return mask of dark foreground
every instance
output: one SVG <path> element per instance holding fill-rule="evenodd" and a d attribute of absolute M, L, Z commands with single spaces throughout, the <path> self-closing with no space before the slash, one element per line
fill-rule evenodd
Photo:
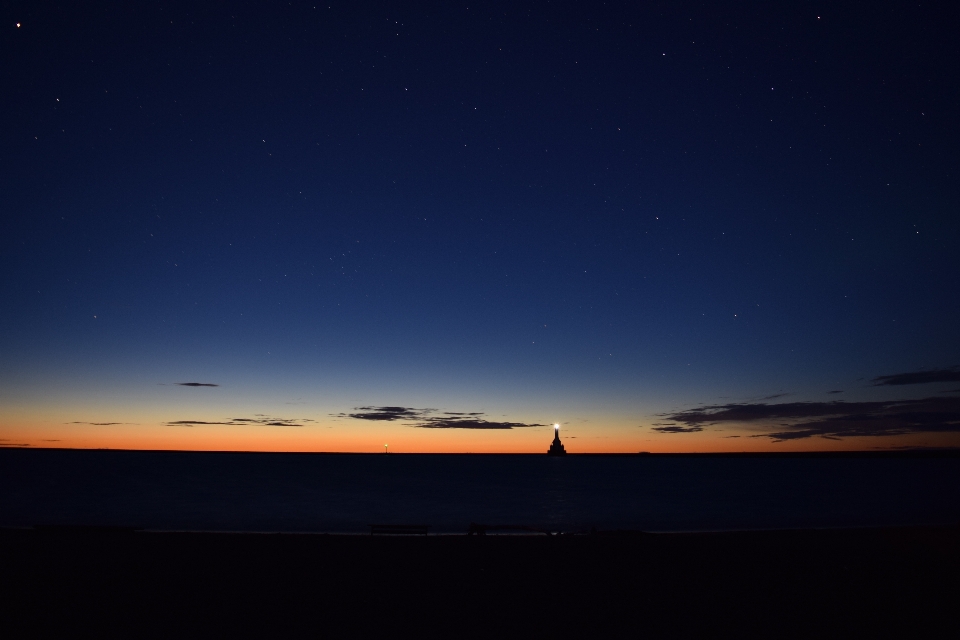
<path fill-rule="evenodd" d="M 575 536 L 480 536 L 383 537 L 277 534 L 150 533 L 84 529 L 0 530 L 0 611 L 5 629 L 20 627 L 15 637 L 95 635 L 146 637 L 258 635 L 390 636 L 403 630 L 452 637 L 590 637 L 600 633 L 654 636 L 724 632 L 750 636 L 897 635 L 927 637 L 960 630 L 956 610 L 960 586 L 960 527 L 681 534 L 606 534 Z"/>

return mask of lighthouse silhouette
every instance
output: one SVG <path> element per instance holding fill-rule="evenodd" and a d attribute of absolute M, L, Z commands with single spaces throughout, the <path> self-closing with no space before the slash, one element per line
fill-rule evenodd
<path fill-rule="evenodd" d="M 559 438 L 559 424 L 554 424 L 554 430 L 555 434 L 551 445 L 547 452 L 548 455 L 555 456 L 567 455 L 565 449 Z"/>

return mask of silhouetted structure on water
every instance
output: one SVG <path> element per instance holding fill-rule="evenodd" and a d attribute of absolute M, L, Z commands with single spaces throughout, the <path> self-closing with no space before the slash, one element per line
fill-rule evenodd
<path fill-rule="evenodd" d="M 559 435 L 559 424 L 554 424 L 555 435 L 552 443 L 546 454 L 553 456 L 567 455 L 563 445 L 560 440 Z"/>

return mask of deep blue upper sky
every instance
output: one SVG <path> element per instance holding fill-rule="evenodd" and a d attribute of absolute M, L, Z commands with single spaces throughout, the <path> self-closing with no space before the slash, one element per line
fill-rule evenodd
<path fill-rule="evenodd" d="M 364 405 L 434 403 L 459 412 L 506 403 L 532 422 L 545 403 L 577 402 L 641 421 L 656 413 L 729 398 L 740 403 L 780 392 L 808 401 L 885 374 L 948 369 L 960 363 L 960 226 L 957 21 L 945 6 L 928 3 L 651 3 L 416 3 L 124 3 L 78 7 L 20 1 L 0 12 L 0 194 L 0 384 L 38 402 L 50 394 L 106 393 L 111 388 L 199 380 L 300 397 L 314 387 L 338 388 L 337 400 L 317 400 L 317 416 Z"/>

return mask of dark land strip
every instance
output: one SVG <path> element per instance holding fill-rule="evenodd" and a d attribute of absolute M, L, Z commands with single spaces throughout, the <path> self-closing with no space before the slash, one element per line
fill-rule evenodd
<path fill-rule="evenodd" d="M 658 534 L 611 532 L 572 536 L 446 536 L 390 537 L 286 534 L 162 533 L 103 528 L 0 529 L 0 610 L 6 628 L 19 630 L 13 637 L 95 634 L 101 637 L 272 636 L 386 637 L 401 633 L 450 637 L 652 637 L 730 633 L 756 637 L 885 636 L 958 637 L 957 597 L 960 593 L 960 527 L 933 527 Z"/>

